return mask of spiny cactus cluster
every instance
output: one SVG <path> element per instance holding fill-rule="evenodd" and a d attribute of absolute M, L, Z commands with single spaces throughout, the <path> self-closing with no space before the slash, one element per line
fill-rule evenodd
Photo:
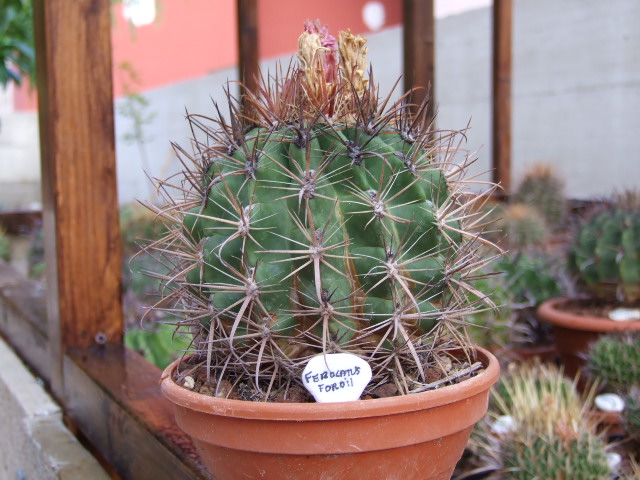
<path fill-rule="evenodd" d="M 195 153 L 174 146 L 185 168 L 183 182 L 173 188 L 163 181 L 159 186 L 169 202 L 158 212 L 172 227 L 170 235 L 150 246 L 174 272 L 166 278 L 166 297 L 159 307 L 181 317 L 194 335 L 193 347 L 207 365 L 210 378 L 248 384 L 266 398 L 281 386 L 300 384 L 299 374 L 310 357 L 325 352 L 352 352 L 371 362 L 374 374 L 373 385 L 392 381 L 403 394 L 426 381 L 425 370 L 437 362 L 437 356 L 466 343 L 459 327 L 478 301 L 469 299 L 469 293 L 479 293 L 469 284 L 486 260 L 476 254 L 483 240 L 478 234 L 483 220 L 467 213 L 478 197 L 462 197 L 462 167 L 453 163 L 454 133 L 433 131 L 424 106 L 411 105 L 409 93 L 391 106 L 390 96 L 381 100 L 371 74 L 367 75 L 365 39 L 342 31 L 338 41 L 317 23 L 309 23 L 299 41 L 299 65 L 269 77 L 257 93 L 247 93 L 241 104 L 228 93 L 230 118 L 189 115 Z"/>
<path fill-rule="evenodd" d="M 552 230 L 556 230 L 563 226 L 563 222 L 566 216 L 567 210 L 567 204 L 564 192 L 564 184 L 549 165 L 537 164 L 531 167 L 525 174 L 514 196 L 514 201 L 518 203 L 524 203 L 536 209 L 542 216 L 547 224 Z"/>
<path fill-rule="evenodd" d="M 597 433 L 595 425 L 586 413 L 595 392 L 590 392 L 585 399 L 577 393 L 576 382 L 564 377 L 561 370 L 552 364 L 512 364 L 512 365 L 493 393 L 490 409 L 490 419 L 483 421 L 476 429 L 469 444 L 471 460 L 476 472 L 492 472 L 491 478 L 499 478 L 553 480 L 564 479 L 600 480 L 613 478 L 607 459 L 607 446 L 603 436 Z"/>
<path fill-rule="evenodd" d="M 631 304 L 640 302 L 640 192 L 626 192 L 617 196 L 609 203 L 585 218 L 577 232 L 569 250 L 568 267 L 576 276 L 580 285 L 590 294 L 596 298 L 607 300 L 617 300 L 622 303 Z"/>
<path fill-rule="evenodd" d="M 529 480 L 533 479 L 546 480 L 569 479 L 574 480 L 598 480 L 611 478 L 611 472 L 607 462 L 606 454 L 599 439 L 592 436 L 586 435 L 581 437 L 565 439 L 558 437 L 547 439 L 535 438 L 531 444 L 515 443 L 508 444 L 505 449 L 504 464 L 505 470 L 509 472 L 508 478 L 516 480 Z"/>
<path fill-rule="evenodd" d="M 629 334 L 622 335 L 609 335 L 600 337 L 589 349 L 587 367 L 590 374 L 607 385 L 619 391 L 624 391 L 631 385 L 640 385 L 640 334 Z"/>

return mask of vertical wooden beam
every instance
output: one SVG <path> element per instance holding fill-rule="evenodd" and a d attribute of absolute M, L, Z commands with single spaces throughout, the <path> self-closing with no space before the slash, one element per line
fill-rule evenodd
<path fill-rule="evenodd" d="M 244 87 L 241 91 L 241 96 L 247 90 L 256 93 L 258 89 L 259 69 L 258 21 L 258 13 L 257 0 L 237 0 L 238 43 L 239 51 L 239 78 Z M 243 101 L 243 109 L 245 109 L 245 105 Z"/>
<path fill-rule="evenodd" d="M 123 330 L 121 295 L 121 251 L 117 195 L 111 55 L 110 0 L 35 0 L 34 5 L 43 201 L 49 342 L 52 354 L 52 387 L 55 395 L 64 400 L 64 385 L 62 371 L 62 356 L 70 347 L 86 347 L 96 343 L 112 342 L 121 345 Z"/>
<path fill-rule="evenodd" d="M 421 104 L 428 95 L 431 99 L 427 113 L 427 118 L 433 118 L 435 106 L 435 35 L 434 4 L 433 0 L 403 0 L 404 27 L 403 31 L 404 53 L 404 88 L 406 92 L 415 87 L 425 87 L 413 94 L 412 101 L 416 104 Z"/>
<path fill-rule="evenodd" d="M 492 77 L 492 145 L 493 157 L 492 161 L 493 173 L 493 181 L 502 185 L 504 195 L 509 195 L 511 187 L 511 88 L 512 66 L 512 28 L 513 6 L 512 0 L 494 0 L 493 11 L 493 54 Z"/>

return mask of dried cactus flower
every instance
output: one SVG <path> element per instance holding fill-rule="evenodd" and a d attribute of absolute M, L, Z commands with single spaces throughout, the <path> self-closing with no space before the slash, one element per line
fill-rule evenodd
<path fill-rule="evenodd" d="M 485 250 L 492 245 L 481 236 L 483 221 L 472 213 L 488 196 L 465 196 L 464 159 L 457 158 L 453 132 L 433 132 L 422 108 L 414 115 L 409 93 L 392 105 L 389 97 L 380 99 L 372 78 L 367 76 L 365 39 L 342 31 L 338 46 L 322 25 L 309 22 L 299 40 L 299 66 L 264 80 L 259 92 L 249 93 L 243 100 L 250 105 L 244 113 L 229 94 L 230 119 L 188 115 L 193 133 L 193 154 L 175 144 L 175 150 L 185 168 L 181 181 L 174 185 L 162 181 L 159 186 L 167 201 L 157 212 L 172 228 L 169 235 L 148 247 L 173 271 L 165 279 L 165 298 L 157 307 L 179 317 L 194 336 L 193 349 L 206 369 L 209 381 L 246 386 L 256 393 L 250 398 L 271 399 L 284 388 L 300 386 L 300 373 L 310 357 L 327 352 L 350 352 L 368 361 L 374 371 L 371 388 L 392 382 L 402 394 L 424 387 L 429 369 L 443 369 L 450 352 L 468 344 L 463 328 L 465 317 L 480 304 L 494 305 L 471 285 L 478 271 L 489 261 Z"/>

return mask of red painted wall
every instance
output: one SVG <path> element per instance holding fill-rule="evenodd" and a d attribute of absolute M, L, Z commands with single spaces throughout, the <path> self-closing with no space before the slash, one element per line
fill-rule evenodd
<path fill-rule="evenodd" d="M 155 22 L 149 25 L 134 28 L 122 17 L 122 5 L 115 6 L 112 41 L 114 93 L 116 97 L 123 95 L 127 83 L 138 92 L 204 76 L 211 72 L 234 66 L 237 60 L 236 0 L 160 0 L 158 14 Z M 356 33 L 367 33 L 367 28 L 362 19 L 362 9 L 368 0 L 258 0 L 260 56 L 263 60 L 295 52 L 305 19 L 320 19 L 336 37 L 340 30 L 349 28 Z M 383 28 L 400 24 L 402 20 L 402 2 L 398 0 L 378 0 L 386 7 L 386 21 Z M 23 88 L 16 90 L 14 105 L 19 110 L 36 109 L 35 96 Z M 129 64 L 136 73 L 138 83 L 133 83 L 128 74 L 120 67 L 124 63 Z"/>
<path fill-rule="evenodd" d="M 258 0 L 260 37 L 260 58 L 272 58 L 297 50 L 297 39 L 302 32 L 304 21 L 308 19 L 320 19 L 322 23 L 328 26 L 330 33 L 337 37 L 339 31 L 349 29 L 355 33 L 366 33 L 368 29 L 362 19 L 362 10 L 367 0 L 323 0 L 319 1 L 301 0 Z M 382 0 L 386 13 L 386 21 L 383 28 L 400 24 L 402 20 L 402 2 L 398 0 Z"/>

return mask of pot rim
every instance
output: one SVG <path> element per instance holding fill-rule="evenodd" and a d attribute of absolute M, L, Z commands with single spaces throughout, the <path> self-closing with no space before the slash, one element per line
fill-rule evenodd
<path fill-rule="evenodd" d="M 497 358 L 485 349 L 477 346 L 472 346 L 476 351 L 485 368 L 477 375 L 459 383 L 424 392 L 384 398 L 335 403 L 289 403 L 255 402 L 240 400 L 216 398 L 191 391 L 177 385 L 173 380 L 171 375 L 181 359 L 171 363 L 164 371 L 161 378 L 161 391 L 166 398 L 177 405 L 198 411 L 238 418 L 255 419 L 267 417 L 273 420 L 301 421 L 311 418 L 316 420 L 342 419 L 375 417 L 381 414 L 393 414 L 443 406 L 481 393 L 489 389 L 499 379 L 500 367 Z"/>
<path fill-rule="evenodd" d="M 586 297 L 556 297 L 543 302 L 538 308 L 537 313 L 541 319 L 555 326 L 577 330 L 596 332 L 612 332 L 635 331 L 640 330 L 640 321 L 621 322 L 617 322 L 604 317 L 582 315 L 559 309 L 559 305 L 572 301 L 587 299 Z"/>

